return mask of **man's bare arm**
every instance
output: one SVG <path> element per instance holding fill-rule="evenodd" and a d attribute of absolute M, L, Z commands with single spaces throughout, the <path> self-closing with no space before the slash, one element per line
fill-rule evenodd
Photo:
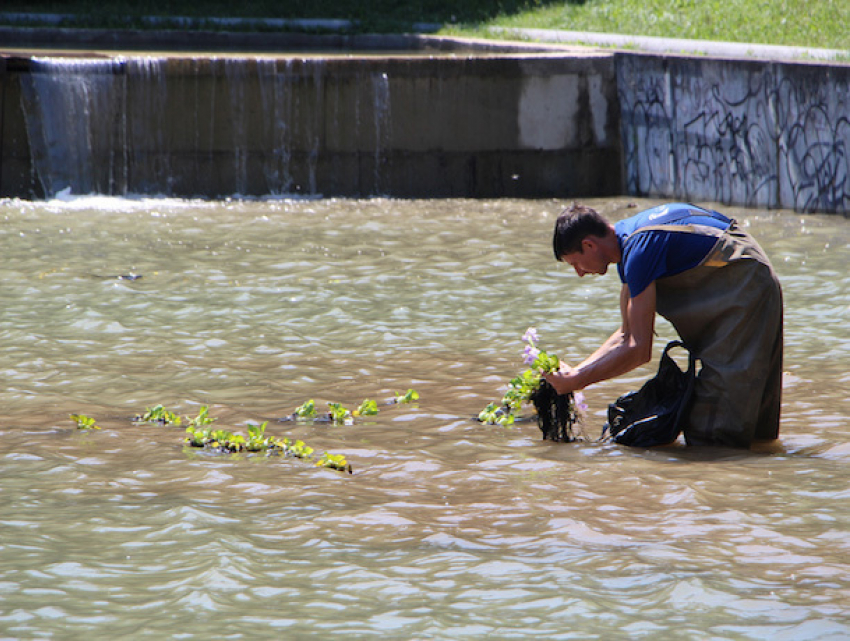
<path fill-rule="evenodd" d="M 621 325 L 594 353 L 583 361 L 579 366 L 584 365 L 595 360 L 611 350 L 615 345 L 619 344 L 623 341 L 623 337 L 626 332 L 625 328 L 627 322 L 626 313 L 629 294 L 627 286 L 623 285 L 621 289 L 620 297 Z"/>
<path fill-rule="evenodd" d="M 656 304 L 655 284 L 651 283 L 638 297 L 631 298 L 625 284 L 621 293 L 622 326 L 602 346 L 575 368 L 567 368 L 556 374 L 545 375 L 546 380 L 560 393 L 578 390 L 594 383 L 621 375 L 651 360 Z"/>

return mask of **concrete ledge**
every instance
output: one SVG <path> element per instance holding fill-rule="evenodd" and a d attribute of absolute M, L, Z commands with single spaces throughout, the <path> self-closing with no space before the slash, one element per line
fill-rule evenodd
<path fill-rule="evenodd" d="M 740 59 L 757 59 L 777 61 L 830 61 L 850 63 L 850 49 L 842 50 L 726 42 L 599 33 L 555 30 L 493 27 L 489 30 L 498 35 L 526 39 L 540 43 L 577 44 L 589 46 L 598 46 L 630 51 L 680 55 L 693 55 Z"/>

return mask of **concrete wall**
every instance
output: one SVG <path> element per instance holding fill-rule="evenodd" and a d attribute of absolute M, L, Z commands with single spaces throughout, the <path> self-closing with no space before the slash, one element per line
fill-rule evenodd
<path fill-rule="evenodd" d="M 68 186 L 76 193 L 136 193 L 210 197 L 279 194 L 421 197 L 587 197 L 623 194 L 803 211 L 850 213 L 850 65 L 799 63 L 563 50 L 555 52 L 489 51 L 457 54 L 314 57 L 234 57 L 104 60 L 99 65 L 57 70 L 26 57 L 0 59 L 0 196 L 44 197 Z"/>
<path fill-rule="evenodd" d="M 850 213 L 850 66 L 621 54 L 616 58 L 621 117 L 626 190 L 631 195 L 717 202 L 760 208 L 784 208 L 800 211 Z"/>
<path fill-rule="evenodd" d="M 8 60 L 4 76 L 4 117 L 15 134 L 3 140 L 0 194 L 42 197 L 70 186 L 73 192 L 154 193 L 182 196 L 304 194 L 332 196 L 469 197 L 532 197 L 619 193 L 622 182 L 614 61 L 610 54 L 581 56 L 535 55 L 468 57 L 207 58 L 135 59 L 58 67 L 24 59 Z M 66 118 L 74 112 L 76 125 Z"/>

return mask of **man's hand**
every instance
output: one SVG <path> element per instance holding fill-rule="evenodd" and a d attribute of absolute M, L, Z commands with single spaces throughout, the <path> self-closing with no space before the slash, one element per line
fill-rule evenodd
<path fill-rule="evenodd" d="M 540 376 L 545 380 L 560 394 L 565 394 L 580 389 L 573 369 L 561 361 L 559 372 L 544 373 Z"/>

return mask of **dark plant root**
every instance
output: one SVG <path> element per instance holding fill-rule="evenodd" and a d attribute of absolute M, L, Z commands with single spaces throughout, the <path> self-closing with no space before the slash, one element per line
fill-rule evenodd
<path fill-rule="evenodd" d="M 543 434 L 543 439 L 559 442 L 572 442 L 577 440 L 572 428 L 577 419 L 574 409 L 573 394 L 569 393 L 564 395 L 558 394 L 552 386 L 545 380 L 541 380 L 540 385 L 530 398 L 537 412 L 537 422 Z"/>

